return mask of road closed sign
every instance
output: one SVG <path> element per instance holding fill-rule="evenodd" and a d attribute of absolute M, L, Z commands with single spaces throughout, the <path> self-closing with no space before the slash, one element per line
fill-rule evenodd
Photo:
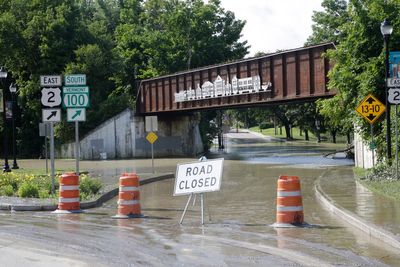
<path fill-rule="evenodd" d="M 176 176 L 174 190 L 174 196 L 182 195 L 186 195 L 194 193 L 201 193 L 206 192 L 219 191 L 220 189 L 223 170 L 223 159 L 213 159 L 215 160 L 210 160 L 190 163 L 180 164 L 177 165 Z"/>

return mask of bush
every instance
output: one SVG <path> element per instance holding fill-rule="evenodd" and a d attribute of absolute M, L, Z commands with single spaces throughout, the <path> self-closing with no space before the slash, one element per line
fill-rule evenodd
<path fill-rule="evenodd" d="M 0 196 L 15 196 L 24 197 L 47 198 L 58 198 L 59 178 L 61 174 L 57 174 L 55 178 L 55 192 L 51 195 L 51 190 L 52 184 L 50 176 L 46 175 L 37 175 L 15 172 L 10 173 L 0 173 Z M 89 178 L 87 175 L 82 174 L 80 177 L 80 181 L 81 199 L 85 200 L 91 198 L 98 193 L 102 187 L 101 180 Z"/>
<path fill-rule="evenodd" d="M 391 166 L 386 164 L 378 164 L 373 168 L 369 171 L 367 173 L 365 177 L 367 180 L 374 181 L 384 181 L 384 180 L 388 181 L 392 181 L 397 180 L 396 175 L 396 171 L 395 166 Z"/>
<path fill-rule="evenodd" d="M 37 185 L 30 182 L 23 182 L 19 188 L 18 191 L 18 196 L 21 197 L 25 197 L 38 198 L 39 196 L 39 189 Z"/>
<path fill-rule="evenodd" d="M 12 185 L 5 185 L 0 187 L 0 195 L 7 196 L 13 196 L 14 194 L 14 189 Z"/>
<path fill-rule="evenodd" d="M 272 128 L 274 127 L 273 123 L 269 122 L 266 122 L 264 121 L 260 123 L 259 126 L 260 129 L 267 129 Z"/>
<path fill-rule="evenodd" d="M 82 200 L 88 199 L 92 196 L 93 196 L 99 193 L 100 189 L 102 188 L 102 184 L 100 180 L 96 179 L 92 179 L 88 178 L 89 177 L 85 175 L 81 175 L 80 180 L 80 196 Z"/>

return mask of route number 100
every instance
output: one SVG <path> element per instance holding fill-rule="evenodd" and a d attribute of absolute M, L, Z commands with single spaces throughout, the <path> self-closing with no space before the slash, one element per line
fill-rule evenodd
<path fill-rule="evenodd" d="M 65 94 L 64 97 L 64 103 L 65 107 L 87 107 L 88 105 L 88 95 L 86 94 Z"/>

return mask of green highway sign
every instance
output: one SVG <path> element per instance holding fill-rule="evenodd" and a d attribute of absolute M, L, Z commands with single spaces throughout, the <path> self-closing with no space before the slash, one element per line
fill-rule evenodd
<path fill-rule="evenodd" d="M 63 107 L 70 108 L 81 108 L 88 107 L 89 105 L 89 87 L 87 86 L 72 86 L 70 87 L 63 87 Z"/>
<path fill-rule="evenodd" d="M 86 75 L 84 74 L 72 74 L 70 75 L 65 75 L 65 77 L 64 82 L 65 86 L 82 86 L 86 85 Z"/>

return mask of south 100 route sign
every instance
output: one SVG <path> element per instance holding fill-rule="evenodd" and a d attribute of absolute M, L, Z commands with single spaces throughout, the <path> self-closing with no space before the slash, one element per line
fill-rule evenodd
<path fill-rule="evenodd" d="M 87 86 L 74 86 L 72 87 L 63 87 L 63 106 L 67 108 L 81 108 L 88 107 L 89 105 L 89 87 Z"/>

